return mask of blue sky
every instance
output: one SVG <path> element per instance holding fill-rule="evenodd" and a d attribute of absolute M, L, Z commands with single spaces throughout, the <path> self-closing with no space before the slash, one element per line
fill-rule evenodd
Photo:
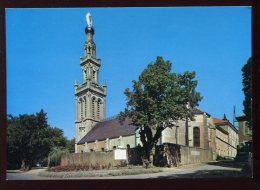
<path fill-rule="evenodd" d="M 89 11 L 92 15 L 93 25 L 95 29 L 94 39 L 97 47 L 97 57 L 101 59 L 100 83 L 107 82 L 107 108 L 106 113 L 107 117 L 114 116 L 125 108 L 125 97 L 123 93 L 126 87 L 131 87 L 132 80 L 137 79 L 142 70 L 159 55 L 173 63 L 173 71 L 179 73 L 196 70 L 198 83 L 197 89 L 204 98 L 200 103 L 200 107 L 215 117 L 222 118 L 225 112 L 232 123 L 233 106 L 236 106 L 237 115 L 242 114 L 243 106 L 242 78 L 241 69 L 251 55 L 251 9 L 247 7 L 177 7 L 175 8 L 85 8 L 63 9 L 6 9 L 7 88 L 7 113 L 14 115 L 37 112 L 42 108 L 47 112 L 49 121 L 52 126 L 62 128 L 67 138 L 73 138 L 75 129 L 74 80 L 82 81 L 82 77 L 79 62 L 79 58 L 84 56 L 84 44 L 86 37 L 84 30 L 86 26 L 85 14 Z"/>

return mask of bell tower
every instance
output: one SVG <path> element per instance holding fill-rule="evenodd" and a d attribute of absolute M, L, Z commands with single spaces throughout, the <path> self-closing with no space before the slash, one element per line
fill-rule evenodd
<path fill-rule="evenodd" d="M 105 117 L 106 93 L 106 84 L 101 86 L 99 82 L 99 72 L 101 65 L 101 60 L 96 58 L 96 46 L 93 39 L 94 33 L 94 29 L 92 25 L 91 15 L 88 12 L 86 16 L 87 23 L 87 27 L 85 28 L 85 32 L 87 36 L 84 46 L 85 53 L 84 57 L 80 58 L 80 66 L 82 70 L 82 83 L 80 86 L 76 80 L 74 84 L 74 89 L 76 104 L 75 137 L 75 152 L 78 153 L 77 144 L 93 127 L 96 123 L 104 119 Z"/>

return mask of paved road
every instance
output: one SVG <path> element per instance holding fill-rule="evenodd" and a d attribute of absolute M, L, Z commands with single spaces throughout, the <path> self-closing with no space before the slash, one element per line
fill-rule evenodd
<path fill-rule="evenodd" d="M 192 165 L 183 166 L 179 168 L 167 168 L 163 169 L 163 172 L 150 174 L 141 174 L 137 175 L 119 176 L 97 177 L 67 178 L 69 179 L 145 179 L 164 178 L 168 179 L 181 178 L 210 178 L 215 177 L 219 178 L 224 177 L 250 177 L 249 172 L 244 170 L 246 163 L 222 162 L 210 162 L 212 163 Z M 52 178 L 50 178 L 37 176 L 38 172 L 42 171 L 44 169 L 40 169 L 27 172 L 19 172 L 13 173 L 7 172 L 7 179 L 10 180 L 56 180 Z"/>
<path fill-rule="evenodd" d="M 250 177 L 250 175 L 249 174 L 244 172 L 243 169 L 244 164 L 238 165 L 226 164 L 224 161 L 224 164 L 220 162 L 213 162 L 208 164 L 190 165 L 178 168 L 172 168 L 164 169 L 164 171 L 159 173 L 149 174 L 130 175 L 128 176 L 117 176 L 93 178 L 86 178 L 89 179 L 149 179 L 162 178 L 166 179 L 183 178 L 213 178 L 234 177 Z"/>
<path fill-rule="evenodd" d="M 6 175 L 7 180 L 50 180 L 50 178 L 41 177 L 37 175 L 39 172 L 44 170 L 46 169 L 34 169 L 36 170 L 32 170 L 27 172 L 22 172 L 18 170 L 12 171 L 7 171 L 7 177 Z"/>

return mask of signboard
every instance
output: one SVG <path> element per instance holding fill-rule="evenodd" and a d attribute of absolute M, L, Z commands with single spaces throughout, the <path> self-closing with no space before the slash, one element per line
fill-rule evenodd
<path fill-rule="evenodd" d="M 115 149 L 114 152 L 114 159 L 117 160 L 127 160 L 127 154 L 126 149 Z"/>

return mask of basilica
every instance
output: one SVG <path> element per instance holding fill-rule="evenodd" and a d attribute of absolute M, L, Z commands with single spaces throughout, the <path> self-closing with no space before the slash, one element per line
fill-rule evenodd
<path fill-rule="evenodd" d="M 96 57 L 96 45 L 94 41 L 94 31 L 90 14 L 87 14 L 87 22 L 88 24 L 85 30 L 87 37 L 84 47 L 85 54 L 83 58 L 80 58 L 80 66 L 82 70 L 82 83 L 80 84 L 75 80 L 74 89 L 76 104 L 75 138 L 75 153 L 106 151 L 110 151 L 117 148 L 131 148 L 141 146 L 139 131 L 138 127 L 131 124 L 128 118 L 123 122 L 119 122 L 119 117 L 106 118 L 106 83 L 100 85 L 99 78 L 99 72 L 101 65 L 101 60 Z M 238 141 L 238 131 L 224 116 L 222 120 L 212 116 L 198 107 L 195 107 L 192 111 L 194 115 L 194 120 L 188 122 L 188 126 L 187 128 L 184 121 L 178 121 L 178 127 L 168 128 L 164 130 L 158 144 L 171 143 L 185 146 L 211 150 L 215 159 L 218 156 L 232 158 L 236 157 Z"/>

